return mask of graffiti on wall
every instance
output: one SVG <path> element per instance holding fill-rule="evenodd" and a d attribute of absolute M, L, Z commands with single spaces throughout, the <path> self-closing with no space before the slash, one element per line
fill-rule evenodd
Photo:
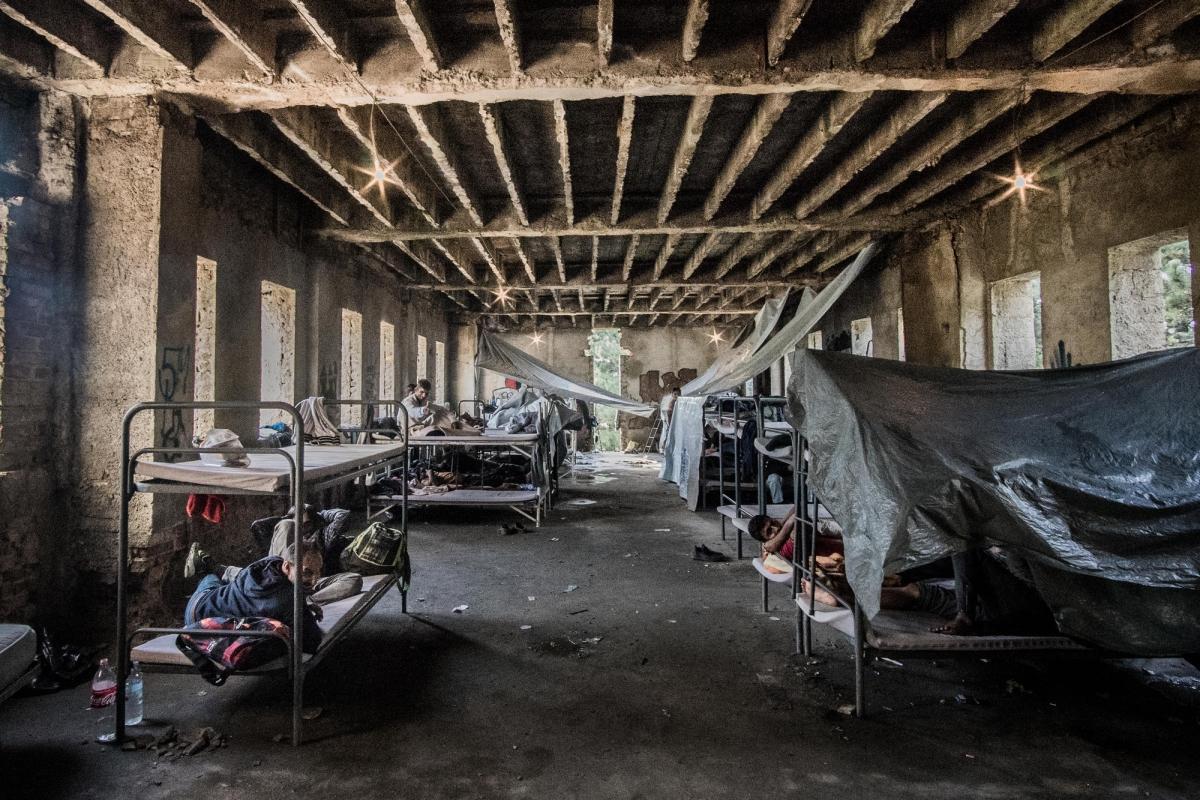
<path fill-rule="evenodd" d="M 161 356 L 158 377 L 158 388 L 160 400 L 170 402 L 187 399 L 187 384 L 191 369 L 192 356 L 190 344 L 181 346 L 163 346 Z M 159 413 L 158 446 L 178 448 L 187 447 L 191 444 L 184 418 L 183 409 L 171 409 Z M 183 457 L 176 455 L 164 455 L 165 460 L 174 461 Z"/>

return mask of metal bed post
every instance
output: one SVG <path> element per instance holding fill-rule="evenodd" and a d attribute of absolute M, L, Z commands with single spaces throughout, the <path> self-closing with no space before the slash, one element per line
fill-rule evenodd
<path fill-rule="evenodd" d="M 717 412 L 715 429 L 717 433 L 718 477 L 718 509 L 726 500 L 725 489 L 724 450 L 720 426 L 723 420 L 723 398 L 717 397 Z M 703 439 L 703 408 L 702 410 L 702 440 L 699 469 L 700 473 L 700 483 L 704 484 L 704 447 L 705 443 Z M 726 540 L 726 525 L 724 515 L 721 515 L 722 541 Z M 701 494 L 703 499 L 704 486 L 700 487 Z"/>
<path fill-rule="evenodd" d="M 126 411 L 122 421 L 120 503 L 118 534 L 117 595 L 117 640 L 118 644 L 117 665 L 117 688 L 115 706 L 115 742 L 119 745 L 125 741 L 125 711 L 126 701 L 124 689 L 129 667 L 129 654 L 125 644 L 127 637 L 128 523 L 128 505 L 132 498 L 132 466 L 129 462 L 131 421 L 140 409 L 137 405 Z"/>
<path fill-rule="evenodd" d="M 304 599 L 300 577 L 303 570 L 304 544 L 303 540 L 304 500 L 303 472 L 304 454 L 304 436 L 303 421 L 297 410 L 294 415 L 296 458 L 292 465 L 291 485 L 294 513 L 294 526 L 293 533 L 296 551 L 296 562 L 293 568 L 300 571 L 293 582 L 293 637 L 291 670 L 293 674 L 292 745 L 298 747 L 302 740 L 302 711 L 305 670 L 303 659 L 303 623 Z"/>
<path fill-rule="evenodd" d="M 756 492 L 758 500 L 758 515 L 766 514 L 766 495 L 765 476 L 766 456 L 755 450 L 757 471 L 756 482 Z M 762 397 L 755 397 L 755 406 L 756 436 L 766 438 L 764 406 Z"/>
<path fill-rule="evenodd" d="M 861 608 L 856 598 L 853 609 L 854 631 L 855 711 L 855 716 L 861 720 L 866 717 L 865 680 L 865 622 Z"/>
<path fill-rule="evenodd" d="M 741 510 L 741 498 L 742 478 L 740 470 L 740 437 L 737 432 L 737 424 L 740 412 L 740 397 L 733 402 L 734 411 L 733 418 L 733 469 L 735 514 L 740 518 Z M 741 527 L 737 527 L 737 557 L 740 561 L 743 557 L 743 533 Z"/>

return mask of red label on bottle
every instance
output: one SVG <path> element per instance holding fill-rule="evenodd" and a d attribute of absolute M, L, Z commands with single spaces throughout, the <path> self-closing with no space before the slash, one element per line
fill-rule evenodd
<path fill-rule="evenodd" d="M 116 684 L 100 688 L 93 687 L 90 708 L 103 708 L 114 704 L 116 696 Z"/>

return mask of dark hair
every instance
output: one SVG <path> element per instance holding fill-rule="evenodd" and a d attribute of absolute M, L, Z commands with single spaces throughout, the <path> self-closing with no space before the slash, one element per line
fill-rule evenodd
<path fill-rule="evenodd" d="M 764 532 L 770 519 L 766 514 L 756 515 L 750 518 L 747 524 L 747 531 L 751 537 L 760 542 L 765 542 L 765 537 Z"/>
<path fill-rule="evenodd" d="M 432 385 L 429 379 L 423 378 L 418 380 L 417 385 L 421 388 L 425 389 L 427 392 L 432 390 Z"/>
<path fill-rule="evenodd" d="M 416 389 L 416 384 L 414 383 L 409 383 L 406 388 L 410 393 L 414 390 Z"/>
<path fill-rule="evenodd" d="M 673 386 L 671 390 L 672 393 L 681 393 L 681 387 L 679 386 Z"/>
<path fill-rule="evenodd" d="M 305 547 L 304 550 L 304 557 L 318 557 L 323 559 L 323 555 L 319 547 L 316 539 L 308 538 L 304 542 Z M 296 550 L 295 542 L 287 545 L 281 555 L 284 561 L 292 563 L 297 563 Z"/>

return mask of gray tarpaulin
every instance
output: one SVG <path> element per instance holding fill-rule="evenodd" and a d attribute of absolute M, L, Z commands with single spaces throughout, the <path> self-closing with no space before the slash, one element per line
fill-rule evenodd
<path fill-rule="evenodd" d="M 767 300 L 751 322 L 738 335 L 727 350 L 719 355 L 704 373 L 681 387 L 681 395 L 686 396 L 699 396 L 705 394 L 704 388 L 730 369 L 734 365 L 751 356 L 776 328 L 783 312 L 790 293 L 786 290 L 780 294 Z M 804 305 L 806 297 L 811 299 L 811 290 L 806 289 L 806 295 L 801 298 L 800 304 Z"/>
<path fill-rule="evenodd" d="M 793 351 L 863 270 L 878 250 L 878 243 L 872 242 L 866 246 L 846 268 L 814 297 L 807 293 L 803 296 L 794 316 L 791 320 L 752 351 L 738 354 L 705 383 L 698 379 L 683 387 L 683 395 L 702 396 L 735 388 L 768 369 L 779 359 Z"/>
<path fill-rule="evenodd" d="M 992 372 L 923 367 L 894 361 L 803 350 L 796 352 L 788 399 L 794 422 L 810 442 L 812 485 L 844 530 L 848 579 L 867 615 L 875 615 L 883 576 L 971 547 L 995 545 L 1028 568 L 1032 584 L 1049 605 L 1064 633 L 1117 651 L 1150 655 L 1200 653 L 1200 418 L 1193 408 L 1200 393 L 1200 351 L 1189 347 L 1107 364 L 1034 372 Z"/>
<path fill-rule="evenodd" d="M 545 363 L 503 340 L 485 329 L 479 327 L 475 367 L 485 368 L 518 380 L 530 386 L 568 397 L 583 400 L 589 403 L 612 406 L 626 412 L 649 417 L 655 407 L 624 398 L 585 381 L 581 381 L 562 375 Z"/>

